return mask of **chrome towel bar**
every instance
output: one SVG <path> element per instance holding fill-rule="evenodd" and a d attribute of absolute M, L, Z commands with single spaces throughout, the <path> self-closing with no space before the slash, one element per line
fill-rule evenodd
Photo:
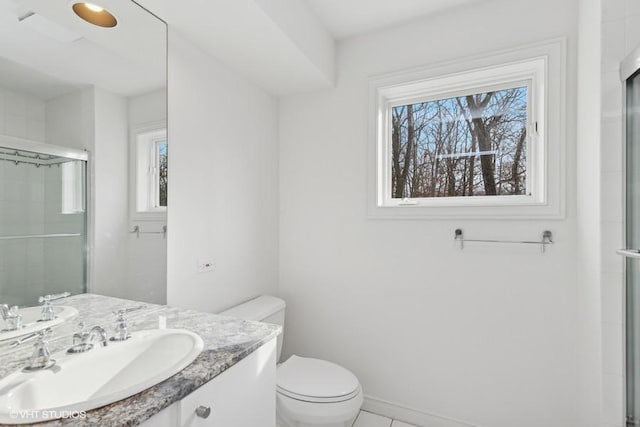
<path fill-rule="evenodd" d="M 552 232 L 548 230 L 544 230 L 541 236 L 541 240 L 536 241 L 516 240 L 508 240 L 486 239 L 465 239 L 462 228 L 455 229 L 454 240 L 460 242 L 460 249 L 462 250 L 464 247 L 464 242 L 496 243 L 517 244 L 533 244 L 540 245 L 542 253 L 545 253 L 546 246 L 554 243 L 553 238 Z"/>
<path fill-rule="evenodd" d="M 48 238 L 71 237 L 76 237 L 82 235 L 79 233 L 61 233 L 57 234 L 44 234 L 24 235 L 4 236 L 0 236 L 0 240 L 16 240 L 25 239 L 44 238 Z"/>
<path fill-rule="evenodd" d="M 142 234 L 162 234 L 164 238 L 166 238 L 167 228 L 166 224 L 162 226 L 162 231 L 141 231 L 139 225 L 135 225 L 132 230 L 128 232 L 131 233 L 135 233 L 137 238 L 139 238 L 141 233 Z"/>

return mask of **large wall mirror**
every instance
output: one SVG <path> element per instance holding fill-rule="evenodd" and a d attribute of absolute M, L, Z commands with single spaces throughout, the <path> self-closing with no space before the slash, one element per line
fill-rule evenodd
<path fill-rule="evenodd" d="M 0 304 L 31 306 L 38 304 L 38 297 L 46 294 L 91 292 L 157 303 L 166 303 L 166 233 L 167 185 L 166 24 L 130 0 L 105 0 L 95 4 L 58 0 L 0 0 Z"/>

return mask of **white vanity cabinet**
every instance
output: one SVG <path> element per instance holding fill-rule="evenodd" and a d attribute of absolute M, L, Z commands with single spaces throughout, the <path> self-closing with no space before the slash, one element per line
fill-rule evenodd
<path fill-rule="evenodd" d="M 145 427 L 271 427 L 275 427 L 276 383 L 276 339 L 272 339 L 248 356 L 187 396 L 152 417 L 141 425 Z"/>

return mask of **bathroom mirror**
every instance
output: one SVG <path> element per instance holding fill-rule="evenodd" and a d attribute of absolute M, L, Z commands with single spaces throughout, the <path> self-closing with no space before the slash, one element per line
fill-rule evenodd
<path fill-rule="evenodd" d="M 63 0 L 0 0 L 0 304 L 38 305 L 37 296 L 68 291 L 73 293 L 90 292 L 156 303 L 166 303 L 166 211 L 167 207 L 166 68 L 166 24 L 130 0 L 108 0 L 85 3 Z M 88 153 L 86 163 L 57 153 Z M 101 19 L 107 12 L 112 20 Z"/>

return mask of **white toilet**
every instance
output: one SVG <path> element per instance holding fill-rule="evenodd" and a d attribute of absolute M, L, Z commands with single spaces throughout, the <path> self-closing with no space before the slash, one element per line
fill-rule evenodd
<path fill-rule="evenodd" d="M 343 367 L 327 361 L 293 355 L 277 367 L 277 412 L 278 424 L 283 427 L 351 427 L 363 402 L 363 394 L 358 380 L 353 373 Z M 284 320 L 286 304 L 282 299 L 264 295 L 220 313 L 222 315 L 276 324 L 284 326 Z M 277 357 L 279 361 L 282 345 L 282 335 L 279 335 L 277 346 Z"/>

